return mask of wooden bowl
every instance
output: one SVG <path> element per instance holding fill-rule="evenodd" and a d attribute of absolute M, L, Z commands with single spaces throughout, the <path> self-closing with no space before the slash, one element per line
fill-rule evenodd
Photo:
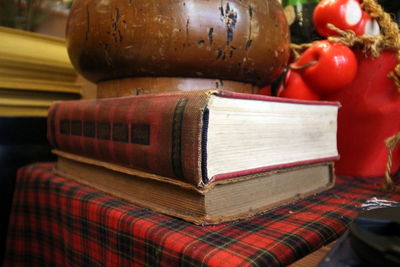
<path fill-rule="evenodd" d="M 289 32 L 287 22 L 280 4 L 275 0 L 235 0 L 229 1 L 211 0 L 74 0 L 68 21 L 66 34 L 68 51 L 73 65 L 85 78 L 96 83 L 110 80 L 139 77 L 168 77 L 214 79 L 233 81 L 261 86 L 273 81 L 285 68 L 289 55 Z"/>
<path fill-rule="evenodd" d="M 187 78 L 161 77 L 154 77 L 150 78 L 146 77 L 139 77 L 137 78 L 127 78 L 111 80 L 100 82 L 97 83 L 97 98 L 116 97 L 135 95 L 161 93 L 176 91 L 184 91 L 206 89 L 213 88 L 241 93 L 246 93 L 255 94 L 260 92 L 260 87 L 251 84 L 217 79 Z"/>

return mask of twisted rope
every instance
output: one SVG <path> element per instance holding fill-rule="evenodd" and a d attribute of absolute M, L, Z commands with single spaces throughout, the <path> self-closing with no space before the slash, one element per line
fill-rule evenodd
<path fill-rule="evenodd" d="M 364 0 L 361 7 L 373 18 L 377 20 L 381 30 L 381 34 L 376 36 L 367 36 L 369 35 L 358 36 L 351 30 L 342 30 L 331 24 L 326 25 L 328 28 L 336 32 L 339 36 L 334 36 L 328 37 L 328 41 L 332 42 L 341 43 L 347 46 L 362 49 L 363 53 L 371 56 L 377 58 L 383 50 L 391 50 L 396 52 L 397 61 L 399 62 L 396 66 L 394 70 L 389 73 L 388 77 L 392 79 L 399 93 L 400 93 L 400 32 L 399 28 L 397 24 L 388 13 L 386 13 L 380 5 L 374 0 Z M 312 45 L 312 43 L 305 44 L 291 44 L 290 47 L 295 58 L 297 60 L 302 52 Z"/>
<path fill-rule="evenodd" d="M 385 140 L 385 144 L 388 150 L 388 157 L 385 175 L 384 182 L 384 183 L 381 188 L 383 191 L 388 192 L 393 192 L 400 193 L 400 185 L 396 185 L 393 180 L 391 176 L 392 162 L 393 156 L 393 152 L 396 147 L 399 146 L 400 142 L 400 132 L 399 132 L 393 136 L 388 138 Z"/>
<path fill-rule="evenodd" d="M 358 47 L 362 49 L 364 53 L 371 55 L 373 57 L 378 57 L 383 50 L 391 50 L 396 52 L 396 56 L 399 63 L 396 66 L 394 70 L 388 74 L 388 77 L 392 79 L 399 93 L 400 93 L 400 32 L 397 24 L 388 13 L 386 13 L 380 5 L 374 0 L 364 0 L 361 7 L 373 18 L 377 20 L 381 30 L 381 34 L 377 36 L 356 36 L 353 31 L 349 30 L 344 31 L 330 24 L 328 27 L 338 33 L 339 36 L 333 36 L 328 38 L 329 41 L 341 43 L 350 47 Z"/>
<path fill-rule="evenodd" d="M 358 36 L 351 30 L 342 30 L 331 24 L 326 25 L 328 28 L 336 32 L 339 36 L 334 36 L 328 37 L 328 41 L 332 42 L 341 43 L 347 46 L 361 49 L 364 53 L 373 57 L 378 57 L 383 50 L 390 50 L 395 52 L 398 63 L 394 69 L 387 76 L 392 79 L 399 93 L 400 93 L 400 34 L 399 27 L 389 14 L 385 12 L 381 6 L 374 0 L 363 0 L 362 5 L 363 10 L 369 14 L 373 18 L 377 20 L 381 30 L 381 34 L 377 36 L 367 36 L 369 35 Z M 387 192 L 396 192 L 400 193 L 400 185 L 395 184 L 391 176 L 393 153 L 394 149 L 400 144 L 400 132 L 385 140 L 385 144 L 388 150 L 388 157 L 384 181 L 381 189 Z M 291 44 L 291 49 L 297 61 L 303 51 L 312 45 L 312 43 L 299 45 Z"/>
<path fill-rule="evenodd" d="M 299 44 L 291 43 L 290 46 L 290 48 L 295 58 L 295 60 L 299 59 L 302 52 L 306 50 L 308 48 L 312 46 L 312 43 Z"/>

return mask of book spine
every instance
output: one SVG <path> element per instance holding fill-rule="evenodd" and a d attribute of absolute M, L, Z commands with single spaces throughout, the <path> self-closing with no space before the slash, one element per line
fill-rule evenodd
<path fill-rule="evenodd" d="M 189 94 L 154 95 L 108 99 L 56 102 L 51 106 L 48 116 L 48 138 L 53 147 L 63 151 L 152 173 L 159 175 L 184 181 L 198 186 L 202 186 L 201 159 L 202 116 L 209 97 L 204 91 L 201 95 Z"/>

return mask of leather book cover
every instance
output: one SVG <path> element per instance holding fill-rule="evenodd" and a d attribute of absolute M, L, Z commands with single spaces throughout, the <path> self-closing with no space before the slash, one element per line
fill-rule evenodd
<path fill-rule="evenodd" d="M 137 169 L 180 180 L 196 185 L 202 184 L 200 163 L 201 151 L 202 117 L 209 97 L 213 90 L 203 90 L 194 92 L 184 92 L 93 100 L 86 100 L 62 102 L 56 102 L 50 108 L 48 118 L 48 138 L 53 147 L 68 152 Z"/>

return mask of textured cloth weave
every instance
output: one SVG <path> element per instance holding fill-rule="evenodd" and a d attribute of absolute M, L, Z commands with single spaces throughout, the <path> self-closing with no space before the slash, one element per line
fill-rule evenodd
<path fill-rule="evenodd" d="M 325 192 L 291 204 L 285 205 L 255 217 L 212 226 L 199 226 L 145 209 L 78 183 L 53 174 L 51 170 L 54 165 L 41 163 L 28 166 L 19 170 L 16 185 L 8 234 L 5 266 L 183 266 L 279 266 L 289 264 L 334 240 L 345 231 L 352 218 L 358 214 L 361 204 L 373 197 L 399 201 L 400 195 L 384 194 L 376 191 L 381 180 L 377 178 L 364 179 L 339 177 L 334 188 Z"/>

